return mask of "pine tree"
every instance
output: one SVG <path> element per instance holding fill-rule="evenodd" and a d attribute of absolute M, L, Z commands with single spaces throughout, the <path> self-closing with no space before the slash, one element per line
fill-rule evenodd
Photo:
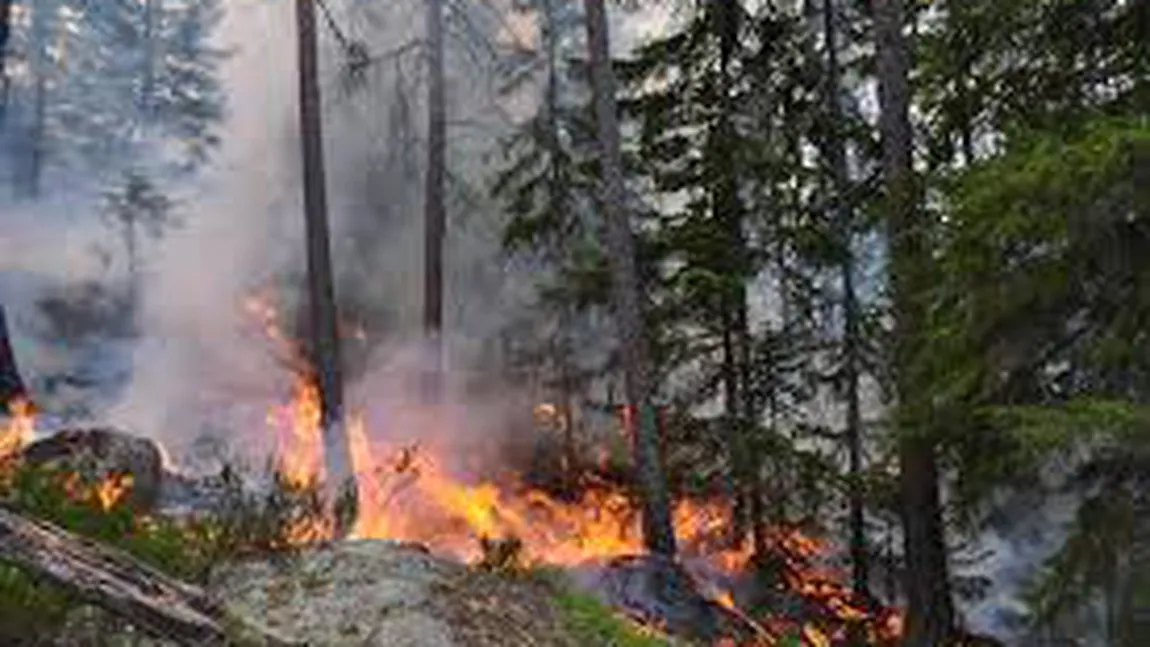
<path fill-rule="evenodd" d="M 612 273 L 612 306 L 618 333 L 627 402 L 638 413 L 632 430 L 636 472 L 642 493 L 644 540 L 650 552 L 671 557 L 676 551 L 667 482 L 661 465 L 657 425 L 653 405 L 654 385 L 649 344 L 644 323 L 644 307 L 636 264 L 634 237 L 629 220 L 628 199 L 624 185 L 619 126 L 614 100 L 616 96 L 614 75 L 611 66 L 607 17 L 603 0 L 585 0 L 588 55 L 600 152 L 600 206 L 604 212 L 606 241 Z"/>
<path fill-rule="evenodd" d="M 901 505 L 905 547 L 907 612 L 905 645 L 923 647 L 946 644 L 954 635 L 955 622 L 950 589 L 935 443 L 931 433 L 930 394 L 925 392 L 917 376 L 917 359 L 922 352 L 927 311 L 923 302 L 928 286 L 931 256 L 929 228 L 923 219 L 913 164 L 913 137 L 909 114 L 911 102 L 909 51 L 903 32 L 906 24 L 900 0 L 885 0 L 874 2 L 875 35 L 883 149 L 883 167 L 886 190 L 891 287 L 895 323 L 893 363 L 898 401 L 896 411 Z"/>
<path fill-rule="evenodd" d="M 132 171 L 125 175 L 123 187 L 105 194 L 105 216 L 114 227 L 118 228 L 124 243 L 124 254 L 127 266 L 128 304 L 133 311 L 139 307 L 141 281 L 140 234 L 146 234 L 152 238 L 159 238 L 166 229 L 176 224 L 172 211 L 173 207 L 171 200 L 157 189 L 151 180 L 140 172 Z"/>
<path fill-rule="evenodd" d="M 822 12 L 824 46 L 826 50 L 826 99 L 829 132 L 826 153 L 831 171 L 836 237 L 840 255 L 841 307 L 843 324 L 842 341 L 842 381 L 846 408 L 844 433 L 848 454 L 848 468 L 852 488 L 849 494 L 849 523 L 848 530 L 854 593 L 865 602 L 869 600 L 869 550 L 866 533 L 865 500 L 866 494 L 863 478 L 863 460 L 864 442 L 861 416 L 860 375 L 862 369 L 860 303 L 855 285 L 854 216 L 848 195 L 850 184 L 841 97 L 842 89 L 839 56 L 839 15 L 835 0 L 823 0 Z M 862 637 L 855 635 L 852 640 L 860 641 Z"/>
<path fill-rule="evenodd" d="M 429 371 L 425 397 L 434 402 L 440 395 L 443 364 L 444 245 L 446 222 L 445 190 L 447 141 L 446 136 L 447 107 L 444 54 L 445 50 L 443 0 L 426 0 L 426 38 L 428 53 L 428 131 L 424 205 L 425 246 L 424 251 L 424 276 L 423 333 L 429 346 Z"/>

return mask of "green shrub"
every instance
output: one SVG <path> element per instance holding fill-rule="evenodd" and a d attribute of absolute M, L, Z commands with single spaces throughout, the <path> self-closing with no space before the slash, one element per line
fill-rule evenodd
<path fill-rule="evenodd" d="M 567 626 L 583 644 L 607 647 L 670 647 L 671 643 L 665 639 L 653 636 L 643 635 L 636 627 L 602 604 L 594 596 L 567 591 L 559 593 L 555 599 Z"/>
<path fill-rule="evenodd" d="M 208 514 L 179 519 L 141 513 L 132 507 L 127 496 L 102 501 L 95 495 L 97 483 L 85 482 L 78 474 L 57 469 L 20 466 L 11 469 L 0 481 L 0 504 L 24 516 L 48 522 L 76 534 L 122 550 L 153 567 L 181 580 L 202 582 L 214 564 L 252 554 L 288 554 L 299 542 L 319 539 L 329 526 L 317 483 L 295 484 L 275 470 L 270 475 L 273 487 L 257 492 L 246 491 L 237 472 L 226 468 L 219 477 L 223 494 L 220 504 Z M 81 603 L 57 586 L 35 580 L 16 567 L 0 564 L 0 645 L 41 644 L 36 640 L 51 636 L 64 625 L 69 613 Z"/>

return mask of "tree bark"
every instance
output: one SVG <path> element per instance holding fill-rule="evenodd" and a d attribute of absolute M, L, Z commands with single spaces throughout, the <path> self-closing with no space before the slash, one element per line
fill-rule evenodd
<path fill-rule="evenodd" d="M 8 98 L 7 55 L 7 46 L 10 39 L 11 30 L 12 0 L 0 0 L 0 128 L 4 123 Z"/>
<path fill-rule="evenodd" d="M 344 428 L 343 396 L 332 264 L 329 237 L 320 92 L 318 82 L 318 53 L 315 14 L 315 0 L 297 0 L 299 87 L 299 113 L 301 134 L 309 306 L 313 339 L 311 361 L 321 400 L 321 425 L 325 458 L 326 486 L 331 498 L 352 505 L 344 509 L 353 510 L 356 499 L 355 476 L 349 444 Z M 353 519 L 339 519 L 338 530 L 341 535 L 349 529 Z"/>
<path fill-rule="evenodd" d="M 823 0 L 823 22 L 825 46 L 827 50 L 826 106 L 829 125 L 828 155 L 832 171 L 833 189 L 833 218 L 841 255 L 839 270 L 842 289 L 843 336 L 842 341 L 844 396 L 846 407 L 845 436 L 848 452 L 848 468 L 850 479 L 848 535 L 852 569 L 852 584 L 855 595 L 865 602 L 869 599 L 869 561 L 865 522 L 865 492 L 863 480 L 863 446 L 859 384 L 859 350 L 860 346 L 859 305 L 854 282 L 853 215 L 847 196 L 849 181 L 845 143 L 841 127 L 843 116 L 840 100 L 841 78 L 838 56 L 838 17 L 834 0 Z M 862 636 L 852 636 L 856 643 Z"/>
<path fill-rule="evenodd" d="M 30 122 L 23 136 L 23 159 L 19 167 L 21 172 L 18 176 L 17 187 L 18 194 L 22 197 L 35 199 L 39 197 L 41 190 L 41 181 L 45 163 L 47 128 L 48 92 L 48 78 L 50 66 L 49 50 L 54 30 L 54 15 L 58 8 L 56 0 L 37 0 L 31 4 L 32 15 L 30 29 L 30 68 L 34 84 L 33 105 Z"/>
<path fill-rule="evenodd" d="M 874 0 L 874 13 L 883 161 L 888 204 L 887 225 L 890 250 L 890 279 L 895 322 L 894 375 L 898 400 L 896 419 L 902 520 L 904 532 L 907 609 L 904 644 L 910 647 L 933 647 L 946 644 L 954 635 L 954 621 L 934 443 L 931 437 L 929 396 L 916 382 L 914 370 L 927 323 L 923 297 L 928 287 L 931 254 L 928 231 L 920 216 L 912 159 L 913 143 L 909 111 L 911 98 L 908 46 L 903 34 L 904 16 L 903 0 Z"/>
<path fill-rule="evenodd" d="M 27 392 L 19 371 L 11 343 L 10 336 L 3 305 L 0 305 L 0 414 L 7 414 L 10 403 L 15 400 L 27 397 Z"/>
<path fill-rule="evenodd" d="M 35 578 L 62 587 L 87 602 L 97 606 L 155 636 L 189 646 L 233 645 L 243 643 L 272 646 L 292 644 L 248 626 L 236 631 L 237 620 L 229 617 L 226 611 L 198 588 L 167 576 L 121 552 L 72 535 L 52 525 L 28 519 L 0 507 L 0 559 L 18 566 Z"/>
<path fill-rule="evenodd" d="M 141 119 L 147 124 L 156 118 L 156 91 L 158 71 L 161 58 L 162 33 L 164 9 L 163 0 L 144 0 L 143 30 L 144 50 L 144 57 L 139 102 L 139 111 Z"/>
<path fill-rule="evenodd" d="M 755 488 L 753 461 L 746 448 L 750 425 L 755 415 L 755 404 L 751 387 L 750 340 L 745 284 L 748 268 L 742 203 L 739 198 L 739 179 L 736 160 L 729 154 L 737 138 L 734 122 L 734 83 L 732 66 L 740 45 L 739 35 L 742 8 L 738 2 L 725 1 L 712 5 L 712 22 L 720 47 L 720 105 L 718 118 L 713 134 L 713 155 L 720 170 L 714 190 L 715 215 L 723 227 L 729 249 L 722 261 L 725 278 L 729 282 L 723 292 L 724 368 L 725 393 L 728 424 L 728 450 L 731 456 L 734 488 L 732 504 L 732 539 L 741 543 L 745 537 L 748 527 L 756 521 L 752 519 L 750 502 Z"/>
<path fill-rule="evenodd" d="M 655 412 L 652 406 L 653 379 L 635 251 L 634 236 L 630 226 L 623 169 L 614 76 L 611 64 L 607 17 L 603 0 L 584 0 L 591 81 L 600 153 L 600 201 L 606 224 L 606 243 L 612 278 L 612 301 L 622 357 L 625 395 L 638 411 L 634 440 L 635 467 L 642 494 L 644 539 L 647 549 L 654 553 L 672 557 L 675 552 L 675 538 L 671 521 L 669 493 L 660 458 L 658 431 Z"/>
<path fill-rule="evenodd" d="M 443 0 L 427 0 L 426 20 L 429 80 L 428 99 L 428 152 L 425 182 L 425 225 L 424 332 L 430 355 L 427 389 L 427 396 L 434 402 L 440 395 L 443 365 L 444 244 L 446 225 L 445 189 L 446 167 L 446 97 L 444 61 Z"/>
<path fill-rule="evenodd" d="M 11 29 L 11 8 L 12 4 L 11 0 L 0 0 L 0 77 L 5 77 L 6 71 L 7 45 L 10 37 Z"/>

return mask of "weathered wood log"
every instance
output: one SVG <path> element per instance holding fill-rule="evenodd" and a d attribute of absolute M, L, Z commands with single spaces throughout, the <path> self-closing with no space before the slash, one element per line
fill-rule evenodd
<path fill-rule="evenodd" d="M 126 621 L 152 636 L 189 646 L 259 645 L 276 647 L 295 644 L 241 623 L 199 588 L 169 577 L 122 552 L 76 536 L 50 524 L 32 520 L 0 507 L 0 561 L 8 562 L 24 570 L 33 577 L 62 587 L 81 599 Z"/>

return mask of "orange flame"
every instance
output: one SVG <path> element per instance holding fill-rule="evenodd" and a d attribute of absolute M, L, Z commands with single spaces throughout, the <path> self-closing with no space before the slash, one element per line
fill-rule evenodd
<path fill-rule="evenodd" d="M 559 499 L 512 476 L 474 482 L 452 471 L 449 449 L 431 444 L 395 445 L 374 441 L 361 414 L 352 414 L 346 426 L 359 493 L 358 516 L 351 537 L 388 539 L 423 544 L 434 552 L 472 561 L 482 558 L 481 539 L 517 539 L 522 544 L 521 561 L 571 566 L 645 552 L 638 507 L 623 487 L 604 482 L 591 482 L 572 501 Z M 773 616 L 757 621 L 739 609 L 731 591 L 722 590 L 713 599 L 755 629 L 754 646 L 774 645 L 782 635 L 798 635 L 804 645 L 827 646 L 844 638 L 847 624 L 865 622 L 872 640 L 889 640 L 899 633 L 898 618 L 873 614 L 858 603 L 841 572 L 816 564 L 821 556 L 832 553 L 830 545 L 793 527 L 778 527 L 767 532 L 769 542 L 784 559 L 784 585 L 821 609 L 817 619 L 799 623 Z M 294 483 L 307 483 L 323 476 L 320 392 L 308 377 L 296 377 L 290 404 L 272 407 L 266 420 L 274 430 L 283 474 Z M 703 558 L 711 567 L 728 576 L 746 572 L 755 549 L 748 539 L 733 547 L 727 539 L 730 525 L 729 507 L 724 501 L 683 499 L 673 504 L 673 524 L 684 556 Z M 275 311 L 257 299 L 247 304 L 272 340 L 300 356 L 275 322 Z M 312 524 L 293 534 L 293 539 L 302 543 L 324 538 L 329 529 Z M 555 415 L 554 405 L 538 405 L 536 416 Z"/>
<path fill-rule="evenodd" d="M 65 494 L 73 501 L 89 504 L 106 512 L 110 510 L 123 500 L 130 493 L 133 483 L 133 476 L 128 473 L 113 473 L 106 476 L 98 482 L 90 484 L 77 472 L 69 471 L 62 475 L 62 487 Z"/>
<path fill-rule="evenodd" d="M 319 432 L 322 414 L 319 390 L 315 384 L 299 378 L 294 387 L 294 397 L 289 405 L 271 408 L 266 421 L 278 434 L 276 455 L 281 462 L 280 467 L 285 477 L 295 484 L 301 484 L 322 477 L 322 452 L 321 437 Z"/>
<path fill-rule="evenodd" d="M 116 473 L 98 483 L 92 488 L 92 497 L 102 510 L 107 511 L 111 509 L 122 500 L 131 490 L 133 483 L 133 478 L 131 474 L 123 473 Z"/>
<path fill-rule="evenodd" d="M 0 457 L 12 456 L 33 438 L 35 429 L 34 406 L 30 401 L 24 398 L 17 398 L 8 403 L 8 420 L 4 425 L 0 425 Z"/>

